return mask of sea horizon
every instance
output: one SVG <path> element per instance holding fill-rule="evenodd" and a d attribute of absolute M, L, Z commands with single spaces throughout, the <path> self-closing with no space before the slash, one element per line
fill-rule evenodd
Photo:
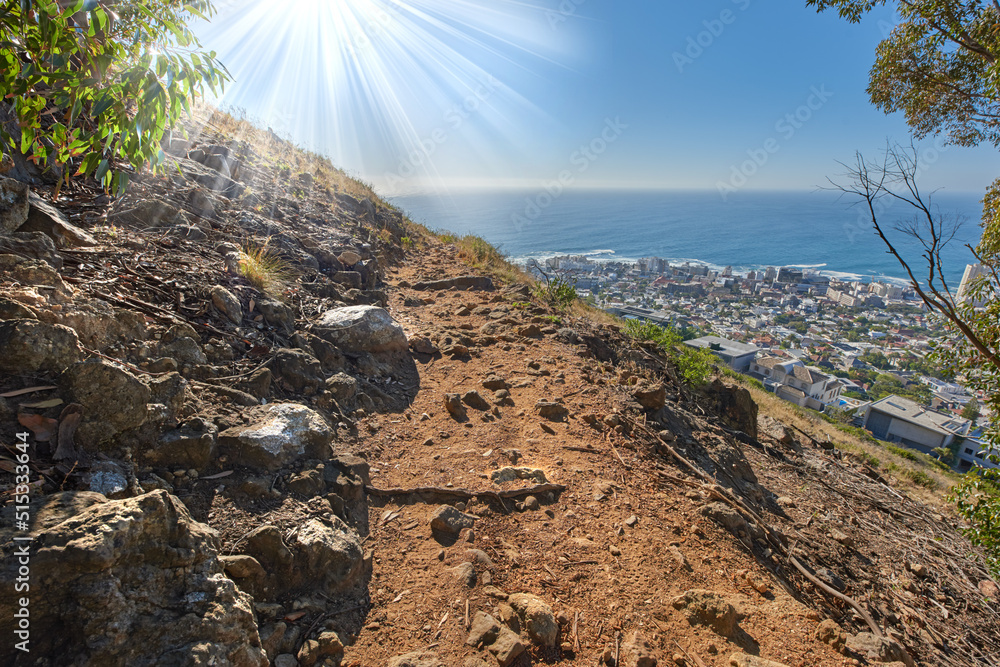
<path fill-rule="evenodd" d="M 518 263 L 564 255 L 585 255 L 597 261 L 633 262 L 642 257 L 661 257 L 674 263 L 692 262 L 742 272 L 774 266 L 811 268 L 831 277 L 853 280 L 888 280 L 908 283 L 907 275 L 875 233 L 866 209 L 844 193 L 821 189 L 743 190 L 722 198 L 716 189 L 633 189 L 607 188 L 545 189 L 467 187 L 447 191 L 389 198 L 415 221 L 431 229 L 481 236 Z M 948 286 L 956 291 L 966 265 L 976 260 L 965 244 L 977 244 L 980 237 L 981 193 L 941 191 L 931 194 L 934 205 L 946 216 L 960 215 L 966 219 L 956 239 L 942 254 Z M 893 231 L 890 236 L 906 254 L 917 276 L 927 273 L 916 244 Z M 881 221 L 888 230 L 898 222 L 911 219 L 916 211 L 898 201 L 884 211 Z"/>

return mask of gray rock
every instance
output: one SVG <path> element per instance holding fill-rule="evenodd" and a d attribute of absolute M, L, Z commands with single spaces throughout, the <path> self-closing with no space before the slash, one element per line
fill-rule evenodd
<path fill-rule="evenodd" d="M 87 232 L 69 223 L 63 214 L 56 208 L 33 193 L 29 197 L 29 211 L 26 221 L 18 228 L 18 232 L 40 232 L 52 239 L 57 247 L 64 248 L 89 247 L 98 245 L 97 240 Z"/>
<path fill-rule="evenodd" d="M 432 530 L 436 530 L 441 532 L 456 535 L 465 529 L 474 527 L 476 517 L 462 512 L 449 505 L 444 505 L 439 507 L 432 516 L 430 523 Z"/>
<path fill-rule="evenodd" d="M 5 177 L 0 177 L 0 235 L 8 234 L 13 232 L 23 225 L 28 216 L 29 206 L 29 189 L 27 184 Z"/>
<path fill-rule="evenodd" d="M 499 484 L 512 481 L 523 480 L 533 481 L 539 484 L 547 483 L 547 478 L 545 472 L 540 469 L 525 467 L 508 467 L 510 466 L 493 471 L 490 475 L 490 479 L 495 483 Z"/>
<path fill-rule="evenodd" d="M 464 562 L 455 567 L 450 569 L 450 573 L 456 582 L 464 586 L 470 588 L 475 587 L 477 580 L 477 574 L 474 565 L 470 562 Z"/>
<path fill-rule="evenodd" d="M 364 352 L 376 353 L 405 351 L 408 346 L 407 340 L 402 328 L 384 309 L 372 306 L 350 306 L 327 311 L 311 327 L 312 333 L 335 345 L 343 351 L 355 353 Z"/>
<path fill-rule="evenodd" d="M 303 471 L 292 476 L 288 482 L 288 489 L 292 492 L 303 496 L 310 497 L 320 495 L 326 490 L 326 485 L 323 476 L 318 470 L 313 469 Z"/>
<path fill-rule="evenodd" d="M 459 421 L 464 421 L 467 417 L 467 413 L 465 408 L 461 401 L 461 397 L 459 394 L 451 393 L 447 393 L 444 397 L 444 407 L 453 418 Z"/>
<path fill-rule="evenodd" d="M 0 295 L 0 320 L 31 319 L 38 319 L 36 313 L 28 307 L 12 299 Z"/>
<path fill-rule="evenodd" d="M 40 232 L 25 232 L 19 231 L 6 236 L 0 236 L 0 252 L 11 253 L 44 262 L 57 271 L 63 268 L 63 258 L 58 252 L 54 243 L 49 237 Z"/>
<path fill-rule="evenodd" d="M 490 409 L 491 407 L 490 403 L 481 396 L 478 391 L 469 391 L 462 395 L 462 402 L 476 410 L 485 411 Z"/>
<path fill-rule="evenodd" d="M 266 572 L 259 562 L 251 556 L 241 554 L 232 556 L 219 556 L 227 575 L 234 579 L 257 578 L 265 576 Z"/>
<path fill-rule="evenodd" d="M 488 646 L 488 650 L 496 657 L 500 667 L 508 667 L 526 650 L 526 646 L 519 636 L 506 626 L 502 626 L 497 638 L 492 644 Z"/>
<path fill-rule="evenodd" d="M 233 464 L 259 469 L 276 470 L 298 459 L 324 459 L 328 457 L 333 436 L 331 429 L 319 414 L 299 404 L 272 404 L 252 409 L 249 415 L 252 423 L 248 426 L 231 428 L 219 434 L 219 452 L 228 456 Z"/>
<path fill-rule="evenodd" d="M 18 319 L 12 320 L 0 321 L 0 372 L 11 373 L 59 372 L 81 359 L 81 350 L 76 332 L 69 328 L 61 325 L 43 323 L 36 320 Z"/>
<path fill-rule="evenodd" d="M 654 384 L 645 384 L 639 387 L 633 392 L 633 396 L 638 403 L 644 408 L 648 410 L 658 410 L 664 407 L 666 399 L 666 389 L 662 382 Z"/>
<path fill-rule="evenodd" d="M 564 419 L 568 416 L 569 412 L 567 407 L 561 403 L 545 401 L 537 401 L 535 407 L 541 417 L 554 421 L 560 421 Z"/>
<path fill-rule="evenodd" d="M 417 651 L 391 658 L 387 663 L 387 667 L 445 667 L 444 664 L 436 654 L 430 651 Z"/>
<path fill-rule="evenodd" d="M 66 492 L 40 498 L 32 503 L 33 533 L 31 568 L 31 661 L 65 665 L 68 655 L 81 664 L 150 667 L 165 664 L 169 656 L 183 657 L 183 664 L 219 664 L 267 667 L 251 606 L 252 600 L 223 575 L 218 557 L 219 539 L 211 528 L 192 519 L 185 505 L 162 490 L 137 497 L 104 503 L 98 494 Z M 18 563 L 12 530 L 0 539 L 0 614 L 12 619 L 22 593 L 15 592 Z M 18 660 L 13 641 L 0 644 L 0 663 L 13 664 Z"/>
<path fill-rule="evenodd" d="M 123 467 L 111 461 L 102 461 L 93 466 L 89 475 L 89 491 L 100 494 L 109 498 L 118 499 L 123 498 L 130 494 L 130 475 Z"/>
<path fill-rule="evenodd" d="M 293 310 L 285 304 L 272 298 L 262 297 L 257 305 L 265 321 L 270 325 L 283 328 L 287 332 L 294 331 L 295 325 L 295 318 Z"/>
<path fill-rule="evenodd" d="M 217 430 L 214 425 L 204 424 L 203 430 L 186 427 L 165 432 L 161 435 L 155 448 L 150 451 L 147 456 L 148 462 L 170 468 L 178 467 L 188 469 L 205 470 L 214 458 L 216 443 Z"/>
<path fill-rule="evenodd" d="M 538 646 L 551 648 L 557 646 L 559 634 L 559 626 L 550 606 L 536 596 L 522 593 L 512 595 L 508 598 L 508 602 L 518 617 L 522 631 L 527 634 L 531 641 Z"/>
<path fill-rule="evenodd" d="M 690 590 L 673 600 L 672 605 L 675 609 L 682 611 L 691 625 L 705 625 L 721 636 L 730 637 L 735 631 L 738 618 L 735 608 L 720 595 L 714 592 L 705 590 Z"/>
<path fill-rule="evenodd" d="M 298 660 L 295 655 L 286 653 L 277 655 L 274 659 L 274 667 L 300 667 Z"/>
<path fill-rule="evenodd" d="M 312 586 L 321 585 L 327 593 L 333 593 L 353 584 L 361 570 L 363 553 L 357 533 L 353 531 L 337 517 L 332 517 L 332 526 L 313 518 L 298 529 L 290 546 L 295 555 L 295 568 L 300 575 L 303 584 Z"/>
<path fill-rule="evenodd" d="M 74 403 L 79 403 L 83 408 L 83 419 L 76 433 L 76 444 L 85 450 L 99 448 L 124 432 L 141 426 L 147 417 L 147 407 L 151 394 L 149 388 L 130 373 L 104 360 L 89 360 L 70 366 L 60 377 L 59 383 Z"/>
<path fill-rule="evenodd" d="M 499 634 L 501 626 L 492 616 L 481 611 L 477 611 L 471 625 L 470 631 L 466 640 L 467 645 L 478 647 L 492 644 L 497 638 Z"/>
<path fill-rule="evenodd" d="M 847 637 L 846 648 L 870 660 L 883 663 L 894 662 L 902 662 L 908 667 L 914 667 L 914 660 L 900 643 L 890 638 L 880 638 L 872 633 L 865 632 Z"/>
<path fill-rule="evenodd" d="M 16 281 L 28 286 L 38 286 L 52 288 L 52 297 L 57 301 L 73 295 L 72 290 L 68 287 L 54 268 L 50 264 L 40 260 L 26 258 L 9 254 L 0 254 L 0 275 L 11 281 Z M 52 242 L 43 235 L 37 234 L 48 243 Z"/>
<path fill-rule="evenodd" d="M 238 299 L 228 290 L 216 284 L 211 290 L 210 293 L 213 305 L 234 324 L 242 323 L 243 313 L 241 305 Z"/>
<path fill-rule="evenodd" d="M 295 392 L 307 395 L 315 394 L 324 382 L 322 366 L 319 360 L 312 355 L 300 349 L 280 349 L 274 352 L 275 356 L 269 363 L 269 367 L 277 380 Z"/>
<path fill-rule="evenodd" d="M 178 418 L 189 395 L 187 380 L 178 373 L 170 372 L 166 375 L 150 379 L 148 385 L 150 392 L 150 402 L 164 405 L 168 411 L 168 417 L 171 426 L 175 425 Z"/>

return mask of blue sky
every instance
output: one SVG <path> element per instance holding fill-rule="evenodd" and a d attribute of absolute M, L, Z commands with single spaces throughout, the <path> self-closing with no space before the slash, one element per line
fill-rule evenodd
<path fill-rule="evenodd" d="M 876 46 L 894 18 L 882 7 L 860 25 L 847 24 L 832 13 L 818 14 L 802 2 L 766 3 L 761 0 L 660 1 L 552 0 L 289 0 L 282 2 L 221 3 L 214 22 L 196 28 L 206 48 L 217 50 L 235 77 L 220 104 L 238 108 L 392 194 L 462 186 L 528 186 L 559 180 L 576 187 L 725 188 L 723 184 L 756 189 L 811 189 L 843 170 L 836 161 L 850 161 L 856 149 L 874 157 L 889 139 L 909 141 L 908 127 L 900 116 L 887 117 L 870 105 L 865 90 Z M 1000 154 L 992 148 L 950 148 L 939 152 L 928 139 L 920 145 L 927 164 L 923 187 L 980 192 L 1000 173 Z"/>

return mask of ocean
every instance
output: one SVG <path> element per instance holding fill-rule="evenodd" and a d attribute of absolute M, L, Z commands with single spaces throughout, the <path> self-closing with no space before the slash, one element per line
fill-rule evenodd
<path fill-rule="evenodd" d="M 816 269 L 826 275 L 848 279 L 878 279 L 905 280 L 905 273 L 875 234 L 866 209 L 840 193 L 826 191 L 745 191 L 732 194 L 724 202 L 717 191 L 640 191 L 572 190 L 551 194 L 541 189 L 534 191 L 494 190 L 461 190 L 445 195 L 433 194 L 398 196 L 391 201 L 431 229 L 478 235 L 497 246 L 515 262 L 567 254 L 584 255 L 599 261 L 628 261 L 654 256 L 746 271 L 768 266 L 791 266 Z M 938 192 L 932 199 L 937 209 L 948 220 L 960 215 L 966 221 L 942 255 L 950 288 L 956 290 L 966 265 L 975 261 L 965 243 L 976 244 L 981 234 L 981 195 Z M 911 238 L 895 233 L 894 240 L 920 278 L 927 273 L 920 248 Z M 898 201 L 883 210 L 880 220 L 888 228 L 915 219 L 915 210 Z"/>

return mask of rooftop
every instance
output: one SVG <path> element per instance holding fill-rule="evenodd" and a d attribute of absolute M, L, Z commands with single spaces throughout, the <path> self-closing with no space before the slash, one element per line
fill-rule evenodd
<path fill-rule="evenodd" d="M 907 421 L 942 434 L 961 434 L 968 424 L 967 420 L 948 415 L 928 409 L 913 401 L 899 396 L 891 395 L 872 404 L 870 409 L 880 411 L 893 417 Z"/>
<path fill-rule="evenodd" d="M 696 339 L 685 341 L 685 344 L 693 347 L 706 348 L 710 348 L 714 345 L 718 346 L 720 350 L 737 356 L 758 352 L 759 348 L 756 346 L 739 342 L 716 336 L 705 336 Z"/>

